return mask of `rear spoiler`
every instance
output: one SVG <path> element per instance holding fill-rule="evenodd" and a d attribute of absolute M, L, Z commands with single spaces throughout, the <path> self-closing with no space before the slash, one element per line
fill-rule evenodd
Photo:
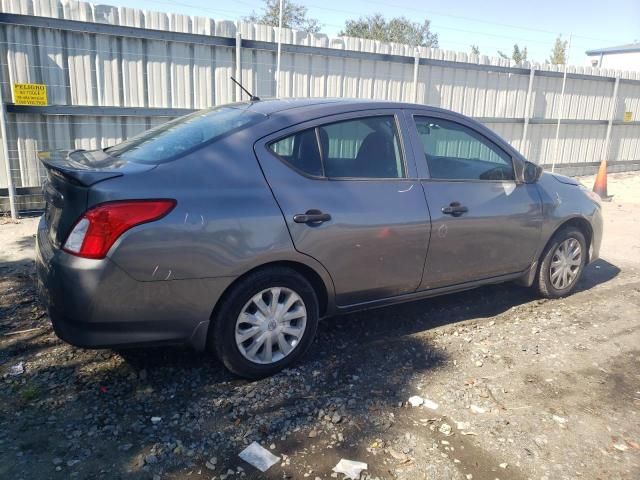
<path fill-rule="evenodd" d="M 88 187 L 97 183 L 105 180 L 122 176 L 123 172 L 118 170 L 118 162 L 114 159 L 101 151 L 97 151 L 113 161 L 109 162 L 102 162 L 94 158 L 94 152 L 87 152 L 83 150 L 56 150 L 38 152 L 38 157 L 47 169 L 55 174 L 59 174 L 77 184 Z"/>

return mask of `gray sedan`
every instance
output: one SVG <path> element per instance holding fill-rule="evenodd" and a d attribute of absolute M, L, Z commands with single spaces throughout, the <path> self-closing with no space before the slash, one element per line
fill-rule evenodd
<path fill-rule="evenodd" d="M 252 378 L 270 375 L 297 361 L 312 343 L 319 318 L 350 311 L 363 310 L 513 280 L 537 289 L 543 297 L 561 297 L 573 291 L 587 263 L 597 259 L 603 230 L 599 198 L 571 178 L 543 172 L 490 130 L 471 119 L 449 111 L 419 105 L 369 101 L 308 99 L 262 101 L 234 104 L 201 111 L 171 121 L 105 150 L 43 152 L 40 156 L 49 173 L 44 188 L 47 206 L 38 229 L 37 260 L 39 284 L 57 335 L 72 344 L 89 347 L 185 343 L 198 350 L 212 349 L 231 372 Z"/>

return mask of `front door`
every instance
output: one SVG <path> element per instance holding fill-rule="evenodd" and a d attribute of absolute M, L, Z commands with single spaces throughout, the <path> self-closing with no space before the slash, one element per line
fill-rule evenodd
<path fill-rule="evenodd" d="M 405 148 L 402 138 L 399 118 L 395 111 L 383 109 L 328 117 L 292 128 L 264 140 L 256 145 L 256 153 L 277 201 L 280 205 L 296 249 L 318 260 L 329 271 L 334 283 L 337 305 L 344 306 L 414 292 L 420 284 L 429 240 L 430 220 L 423 192 L 415 170 L 411 148 Z"/>
<path fill-rule="evenodd" d="M 538 247 L 542 222 L 541 201 L 535 185 L 526 184 L 516 181 L 514 162 L 506 147 L 502 147 L 469 124 L 463 124 L 454 117 L 438 116 L 423 116 L 415 113 L 406 119 L 413 124 L 411 132 L 419 172 L 423 172 L 422 184 L 430 210 L 432 222 L 432 233 L 421 290 L 442 287 L 524 271 L 532 262 Z"/>

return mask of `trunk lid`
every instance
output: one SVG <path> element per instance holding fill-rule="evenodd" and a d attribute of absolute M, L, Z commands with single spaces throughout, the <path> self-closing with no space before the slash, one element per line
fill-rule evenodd
<path fill-rule="evenodd" d="M 141 172 L 153 169 L 153 165 L 140 164 L 112 157 L 101 150 L 88 151 L 82 150 L 57 150 L 39 152 L 38 157 L 47 170 L 47 178 L 43 183 L 43 192 L 46 204 L 44 214 L 51 242 L 57 247 L 61 246 L 69 232 L 77 220 L 88 208 L 89 191 L 101 182 L 128 174 Z"/>

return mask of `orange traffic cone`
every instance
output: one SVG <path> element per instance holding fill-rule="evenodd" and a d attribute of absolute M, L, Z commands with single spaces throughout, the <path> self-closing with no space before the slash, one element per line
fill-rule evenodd
<path fill-rule="evenodd" d="M 610 198 L 607 194 L 607 159 L 602 159 L 595 181 L 593 189 L 593 192 L 597 193 L 601 198 L 603 200 L 610 200 Z"/>

